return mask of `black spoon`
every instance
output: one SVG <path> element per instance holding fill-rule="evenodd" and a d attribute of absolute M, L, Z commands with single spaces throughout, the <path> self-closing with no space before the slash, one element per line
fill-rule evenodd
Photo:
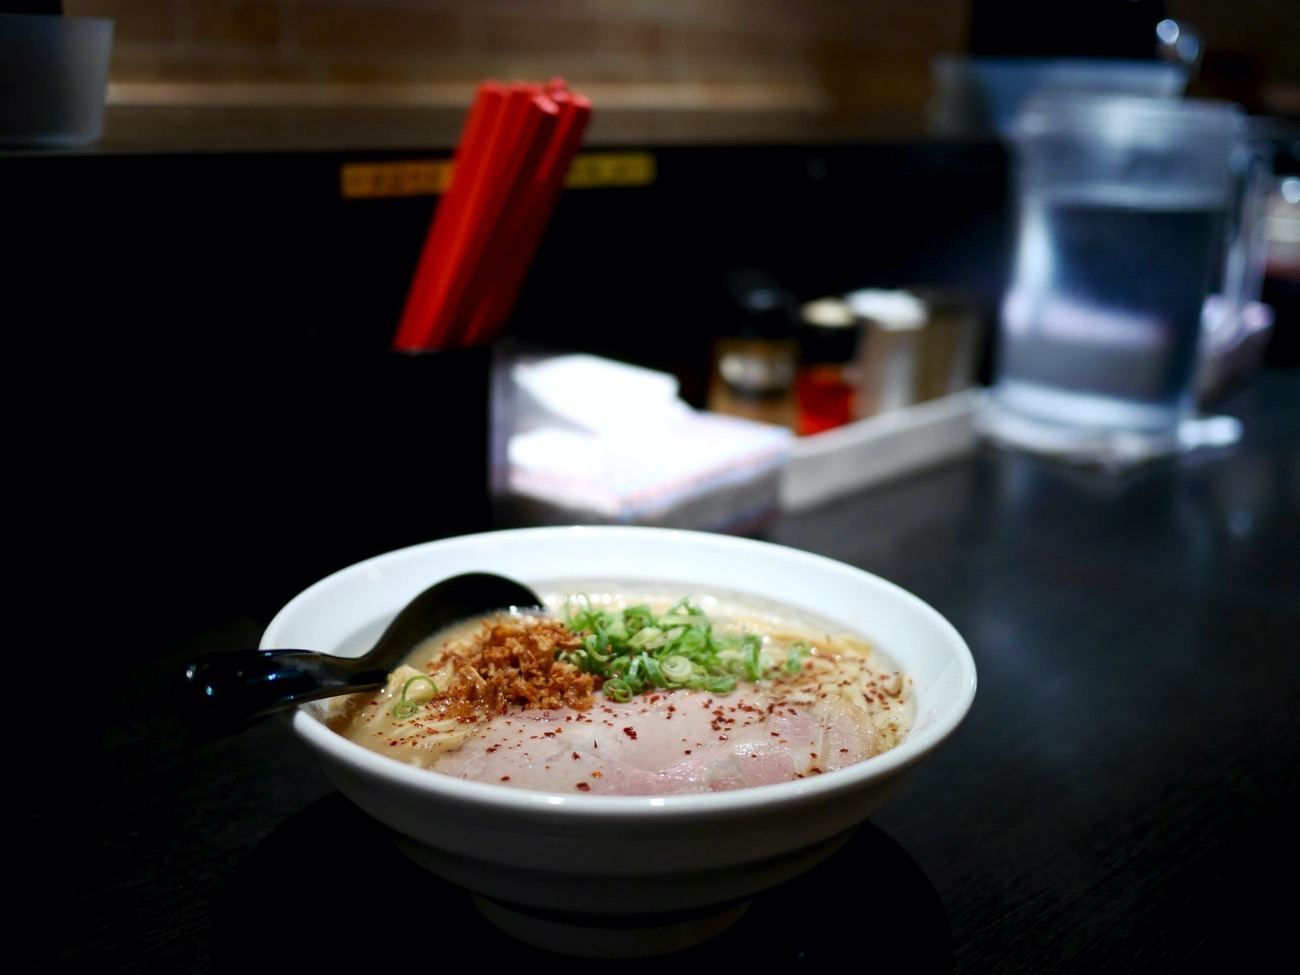
<path fill-rule="evenodd" d="M 344 658 L 307 650 L 233 650 L 204 654 L 187 663 L 176 676 L 174 691 L 176 705 L 183 724 L 196 733 L 211 735 L 233 734 L 251 724 L 298 703 L 381 687 L 386 683 L 388 673 L 422 641 L 446 625 L 504 610 L 540 608 L 543 602 L 531 589 L 516 581 L 490 573 L 476 572 L 450 577 L 421 592 L 394 617 L 371 650 L 359 658 Z"/>

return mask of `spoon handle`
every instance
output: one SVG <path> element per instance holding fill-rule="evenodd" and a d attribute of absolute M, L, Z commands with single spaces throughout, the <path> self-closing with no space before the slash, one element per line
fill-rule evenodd
<path fill-rule="evenodd" d="M 182 720 L 191 730 L 205 734 L 231 734 L 294 703 L 382 686 L 387 678 L 384 670 L 358 670 L 347 661 L 304 650 L 287 649 L 267 651 L 224 651 L 198 656 L 178 673 L 174 689 L 177 710 Z"/>

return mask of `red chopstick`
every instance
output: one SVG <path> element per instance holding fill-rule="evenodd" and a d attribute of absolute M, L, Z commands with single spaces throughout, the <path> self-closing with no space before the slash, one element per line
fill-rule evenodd
<path fill-rule="evenodd" d="M 482 161 L 463 249 L 451 255 L 460 270 L 433 337 L 443 346 L 462 346 L 476 307 L 487 301 L 497 272 L 504 231 L 526 194 L 527 184 L 552 138 L 560 116 L 559 106 L 537 85 L 514 85 Z"/>
<path fill-rule="evenodd" d="M 430 260 L 433 269 L 427 289 L 418 292 L 412 314 L 414 335 L 402 334 L 399 347 L 426 350 L 451 346 L 471 276 L 490 239 L 517 169 L 525 160 L 544 118 L 555 115 L 556 107 L 541 91 L 541 85 L 508 85 L 498 104 L 498 91 L 489 90 L 483 116 L 475 130 L 479 137 L 469 142 L 463 158 L 455 161 L 460 174 L 453 173 L 447 196 L 456 195 L 449 213 L 435 216 L 435 225 L 448 224 L 446 231 L 438 227 Z"/>
<path fill-rule="evenodd" d="M 590 101 L 569 91 L 561 78 L 544 84 L 520 82 L 504 85 L 492 80 L 480 84 L 457 149 L 451 181 L 428 229 L 392 346 L 399 351 L 423 351 L 469 345 L 494 338 L 505 323 L 590 114 Z"/>
<path fill-rule="evenodd" d="M 446 290 L 448 277 L 456 270 L 441 257 L 448 252 L 450 242 L 457 227 L 463 222 L 470 186 L 475 177 L 471 160 L 480 155 L 505 101 L 505 87 L 495 80 L 480 83 L 453 158 L 453 169 L 448 188 L 436 208 L 428 229 L 407 296 L 393 345 L 397 350 L 424 350 L 434 347 L 431 338 L 434 313 Z"/>
<path fill-rule="evenodd" d="M 579 93 L 555 88 L 553 81 L 552 96 L 561 111 L 554 135 L 510 213 L 510 222 L 501 229 L 502 245 L 500 259 L 492 270 L 495 276 L 495 286 L 485 296 L 485 300 L 472 307 L 469 325 L 460 338 L 461 344 L 471 345 L 493 340 L 504 329 L 526 279 L 538 246 L 561 194 L 571 162 L 580 144 L 592 111 L 592 101 Z"/>

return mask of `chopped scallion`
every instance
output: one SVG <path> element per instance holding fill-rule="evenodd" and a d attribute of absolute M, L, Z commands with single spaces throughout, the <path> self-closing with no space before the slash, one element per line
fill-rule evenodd
<path fill-rule="evenodd" d="M 421 674 L 417 674 L 407 679 L 403 684 L 399 701 L 393 707 L 391 712 L 394 717 L 403 718 L 410 717 L 419 712 L 419 701 L 427 700 L 438 694 L 438 687 L 431 677 Z M 421 692 L 419 700 L 408 698 L 412 685 L 419 681 L 426 681 L 432 690 Z"/>
<path fill-rule="evenodd" d="M 582 637 L 581 648 L 556 654 L 583 671 L 602 678 L 604 695 L 620 703 L 648 690 L 682 688 L 699 689 L 724 694 L 735 690 L 740 680 L 753 683 L 799 669 L 794 654 L 778 666 L 764 656 L 762 638 L 755 632 L 733 632 L 716 627 L 705 610 L 688 598 L 677 601 L 666 613 L 657 615 L 647 605 L 637 605 L 618 610 L 599 610 L 584 594 L 568 598 L 564 608 L 565 623 Z"/>

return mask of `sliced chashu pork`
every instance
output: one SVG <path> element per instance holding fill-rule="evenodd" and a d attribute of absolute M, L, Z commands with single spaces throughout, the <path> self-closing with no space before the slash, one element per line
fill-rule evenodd
<path fill-rule="evenodd" d="M 439 758 L 433 766 L 438 772 L 468 779 L 550 791 L 622 795 L 659 795 L 721 791 L 780 782 L 836 769 L 871 756 L 880 750 L 871 726 L 856 709 L 839 703 L 830 708 L 798 706 L 754 692 L 718 696 L 703 692 L 679 691 L 646 694 L 626 704 L 600 700 L 589 710 L 520 711 L 496 716 L 481 732 L 454 751 Z"/>

